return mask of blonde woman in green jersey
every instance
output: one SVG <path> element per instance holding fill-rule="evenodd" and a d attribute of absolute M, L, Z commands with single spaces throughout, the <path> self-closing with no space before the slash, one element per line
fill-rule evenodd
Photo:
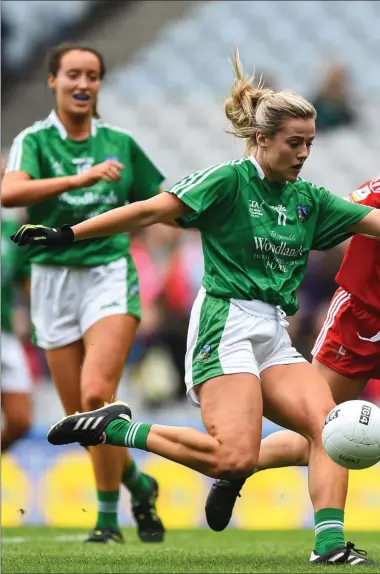
<path fill-rule="evenodd" d="M 233 58 L 235 79 L 231 95 L 225 102 L 225 110 L 237 136 L 246 140 L 248 156 L 205 169 L 185 178 L 158 197 L 116 209 L 76 225 L 52 229 L 42 225 L 21 227 L 12 239 L 20 245 L 38 243 L 72 249 L 79 241 L 112 236 L 174 218 L 185 227 L 196 227 L 201 231 L 205 268 L 203 283 L 191 313 L 186 360 L 186 384 L 190 400 L 201 408 L 202 419 L 208 434 L 189 428 L 131 422 L 131 411 L 126 404 L 117 402 L 95 411 L 69 417 L 53 426 L 47 438 L 53 444 L 72 443 L 126 445 L 155 453 L 216 479 L 240 479 L 249 476 L 257 465 L 261 436 L 262 416 L 303 435 L 310 442 L 309 489 L 315 512 L 316 542 L 310 560 L 314 562 L 370 563 L 355 553 L 351 543 L 344 544 L 343 524 L 348 472 L 329 458 L 322 445 L 321 430 L 327 414 L 335 405 L 326 382 L 292 345 L 284 316 L 294 314 L 298 307 L 296 291 L 303 279 L 310 250 L 326 250 L 358 232 L 380 237 L 380 211 L 350 203 L 299 178 L 299 174 L 308 156 L 315 134 L 315 109 L 302 96 L 255 87 L 251 77 L 243 77 L 237 50 Z"/>
<path fill-rule="evenodd" d="M 106 124 L 97 118 L 96 103 L 105 68 L 102 56 L 94 48 L 61 45 L 51 51 L 48 64 L 48 84 L 55 95 L 56 107 L 45 120 L 37 122 L 16 136 L 11 149 L 2 191 L 2 205 L 10 207 L 27 206 L 29 222 L 55 227 L 69 221 L 71 225 L 117 207 L 152 197 L 157 194 L 164 177 L 130 134 L 119 128 Z M 114 400 L 118 384 L 138 327 L 141 312 L 138 279 L 135 266 L 129 251 L 129 238 L 126 234 L 93 242 L 84 241 L 69 250 L 59 248 L 52 251 L 41 245 L 31 250 L 31 316 L 37 345 L 44 349 L 48 364 L 66 414 L 94 409 Z M 159 488 L 155 480 L 139 470 L 128 451 L 105 446 L 90 449 L 98 493 L 98 516 L 96 526 L 88 538 L 88 542 L 122 541 L 117 514 L 120 481 L 129 489 L 132 499 L 132 508 L 141 541 L 154 542 L 163 540 L 164 528 L 154 509 Z"/>

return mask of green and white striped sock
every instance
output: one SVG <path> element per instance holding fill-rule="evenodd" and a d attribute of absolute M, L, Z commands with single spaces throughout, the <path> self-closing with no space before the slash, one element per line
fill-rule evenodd
<path fill-rule="evenodd" d="M 118 513 L 119 491 L 101 491 L 97 490 L 98 506 L 98 513 L 96 525 L 96 528 L 118 528 Z"/>
<path fill-rule="evenodd" d="M 337 548 L 345 546 L 344 533 L 344 511 L 340 509 L 328 508 L 326 509 L 321 509 L 315 513 L 315 551 L 319 554 L 323 554 Z"/>
<path fill-rule="evenodd" d="M 137 448 L 143 450 L 147 450 L 146 445 L 148 435 L 152 425 L 143 423 L 133 422 L 125 421 L 127 420 L 116 419 L 108 424 L 104 432 L 106 437 L 105 444 L 109 444 L 115 446 L 119 446 Z"/>

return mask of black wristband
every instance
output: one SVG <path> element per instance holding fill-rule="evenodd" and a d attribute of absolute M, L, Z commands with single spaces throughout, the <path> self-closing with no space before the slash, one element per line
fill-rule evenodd
<path fill-rule="evenodd" d="M 64 241 L 65 244 L 69 244 L 74 242 L 75 236 L 74 238 L 74 233 L 71 227 L 67 224 L 65 224 L 59 229 L 62 233 L 62 237 Z"/>

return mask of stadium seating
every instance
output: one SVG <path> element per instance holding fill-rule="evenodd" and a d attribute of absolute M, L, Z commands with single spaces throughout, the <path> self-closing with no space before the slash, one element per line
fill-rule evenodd
<path fill-rule="evenodd" d="M 31 55 L 42 44 L 49 45 L 50 41 L 56 42 L 59 37 L 63 37 L 66 32 L 86 15 L 90 9 L 92 3 L 88 0 L 65 1 L 43 0 L 20 0 L 16 1 L 4 0 L 2 4 L 2 23 L 5 27 L 6 31 L 3 48 L 3 64 L 6 68 L 14 71 L 19 70 L 27 63 Z"/>
<path fill-rule="evenodd" d="M 355 129 L 341 128 L 332 133 L 320 135 L 314 145 L 312 155 L 302 175 L 319 185 L 324 185 L 340 196 L 378 172 L 380 113 L 377 95 L 380 87 L 377 57 L 379 50 L 380 4 L 374 1 L 354 2 L 300 2 L 292 1 L 252 2 L 236 1 L 196 3 L 181 20 L 162 29 L 157 41 L 137 54 L 129 64 L 112 72 L 105 84 L 100 103 L 100 109 L 108 120 L 122 125 L 133 132 L 167 173 L 169 183 L 210 164 L 225 161 L 243 152 L 242 144 L 223 132 L 228 124 L 223 114 L 223 97 L 228 94 L 232 78 L 228 57 L 230 49 L 237 41 L 246 70 L 266 73 L 279 89 L 290 89 L 311 97 L 317 89 L 327 65 L 337 62 L 348 66 L 352 85 L 352 97 L 359 117 Z"/>

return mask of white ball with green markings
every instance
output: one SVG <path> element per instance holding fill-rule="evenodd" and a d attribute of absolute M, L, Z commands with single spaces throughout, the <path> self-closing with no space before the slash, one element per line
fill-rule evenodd
<path fill-rule="evenodd" d="M 380 461 L 380 408 L 370 402 L 362 400 L 351 400 L 336 406 L 326 418 L 322 432 L 323 445 L 327 453 L 334 462 L 348 469 L 357 470 L 369 468 Z"/>

